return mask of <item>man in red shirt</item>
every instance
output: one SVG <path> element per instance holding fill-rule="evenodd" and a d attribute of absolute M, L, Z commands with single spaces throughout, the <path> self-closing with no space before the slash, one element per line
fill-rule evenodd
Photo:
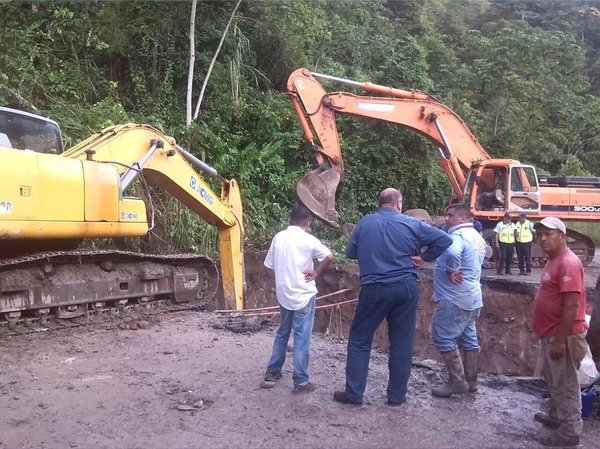
<path fill-rule="evenodd" d="M 586 353 L 587 347 L 584 334 L 587 328 L 585 320 L 586 296 L 583 265 L 576 255 L 566 245 L 566 228 L 563 222 L 557 218 L 548 217 L 535 224 L 535 228 L 541 248 L 549 257 L 540 281 L 534 304 L 533 330 L 540 338 L 543 357 L 543 373 L 550 392 L 549 413 L 536 413 L 533 418 L 554 431 L 540 440 L 545 446 L 565 447 L 578 445 L 583 426 L 581 415 L 581 393 L 578 378 L 578 371 L 580 364 Z"/>

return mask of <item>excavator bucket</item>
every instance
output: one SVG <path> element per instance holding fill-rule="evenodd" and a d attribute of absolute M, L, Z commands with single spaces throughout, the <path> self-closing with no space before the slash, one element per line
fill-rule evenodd
<path fill-rule="evenodd" d="M 305 206 L 319 219 L 329 226 L 335 228 L 339 228 L 339 217 L 338 213 L 335 209 L 335 195 L 337 187 L 340 181 L 340 173 L 334 169 L 329 167 L 325 168 L 321 167 L 306 174 L 298 183 L 296 187 L 296 193 L 301 203 Z"/>

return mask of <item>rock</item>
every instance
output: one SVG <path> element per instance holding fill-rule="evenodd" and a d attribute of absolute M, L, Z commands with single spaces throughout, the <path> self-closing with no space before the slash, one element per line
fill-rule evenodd
<path fill-rule="evenodd" d="M 176 408 L 180 411 L 196 411 L 197 409 L 195 406 L 187 404 L 178 404 Z"/>
<path fill-rule="evenodd" d="M 270 389 L 274 387 L 275 386 L 275 382 L 263 380 L 260 384 L 260 388 L 266 389 Z"/>
<path fill-rule="evenodd" d="M 244 333 L 255 332 L 261 330 L 263 326 L 269 323 L 269 320 L 259 316 L 253 316 L 247 317 L 240 314 L 234 314 L 231 316 L 227 317 L 227 321 L 224 325 L 225 329 L 235 333 Z"/>
<path fill-rule="evenodd" d="M 254 317 L 249 317 L 246 321 L 246 327 L 253 329 L 259 330 L 262 326 L 262 321 L 263 321 L 262 317 L 258 316 L 252 316 Z"/>
<path fill-rule="evenodd" d="M 137 322 L 137 328 L 140 329 L 146 329 L 150 327 L 150 322 L 145 320 L 141 320 Z"/>

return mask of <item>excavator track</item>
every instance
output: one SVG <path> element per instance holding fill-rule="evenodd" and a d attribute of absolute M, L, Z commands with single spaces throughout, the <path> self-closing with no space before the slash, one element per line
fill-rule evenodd
<path fill-rule="evenodd" d="M 194 309 L 209 304 L 216 294 L 219 283 L 219 275 L 215 264 L 210 258 L 193 254 L 161 255 L 152 255 L 123 251 L 64 251 L 36 254 L 18 258 L 0 260 L 0 335 L 18 334 L 80 326 L 102 316 L 117 315 L 124 311 L 139 309 L 151 313 Z"/>

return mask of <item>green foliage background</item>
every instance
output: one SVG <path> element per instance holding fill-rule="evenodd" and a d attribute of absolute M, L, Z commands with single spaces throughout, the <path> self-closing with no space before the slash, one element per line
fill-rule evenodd
<path fill-rule="evenodd" d="M 497 0 L 309 0 L 245 1 L 239 10 L 211 76 L 198 120 L 189 129 L 185 127 L 185 103 L 189 54 L 189 20 L 191 1 L 88 2 L 0 0 L 0 104 L 41 113 L 61 123 L 67 147 L 110 125 L 131 121 L 155 124 L 228 177 L 237 178 L 243 193 L 248 244 L 263 246 L 287 220 L 296 181 L 314 165 L 286 90 L 287 76 L 298 67 L 351 79 L 426 91 L 457 111 L 492 156 L 517 158 L 551 174 L 600 175 L 600 2 L 591 0 L 539 1 Z M 338 207 L 342 222 L 352 222 L 374 209 L 377 191 L 393 185 L 404 192 L 407 208 L 425 208 L 436 214 L 444 208 L 451 189 L 437 162 L 437 150 L 423 138 L 389 125 L 345 118 L 339 124 L 347 172 L 339 191 Z M 198 1 L 194 98 L 198 93 L 234 5 L 235 1 Z M 162 200 L 161 223 L 173 245 L 186 250 L 213 251 L 215 234 L 172 201 Z M 318 226 L 318 231 L 324 238 L 339 238 L 337 233 Z M 326 85 L 328 90 L 345 90 L 345 86 Z"/>

